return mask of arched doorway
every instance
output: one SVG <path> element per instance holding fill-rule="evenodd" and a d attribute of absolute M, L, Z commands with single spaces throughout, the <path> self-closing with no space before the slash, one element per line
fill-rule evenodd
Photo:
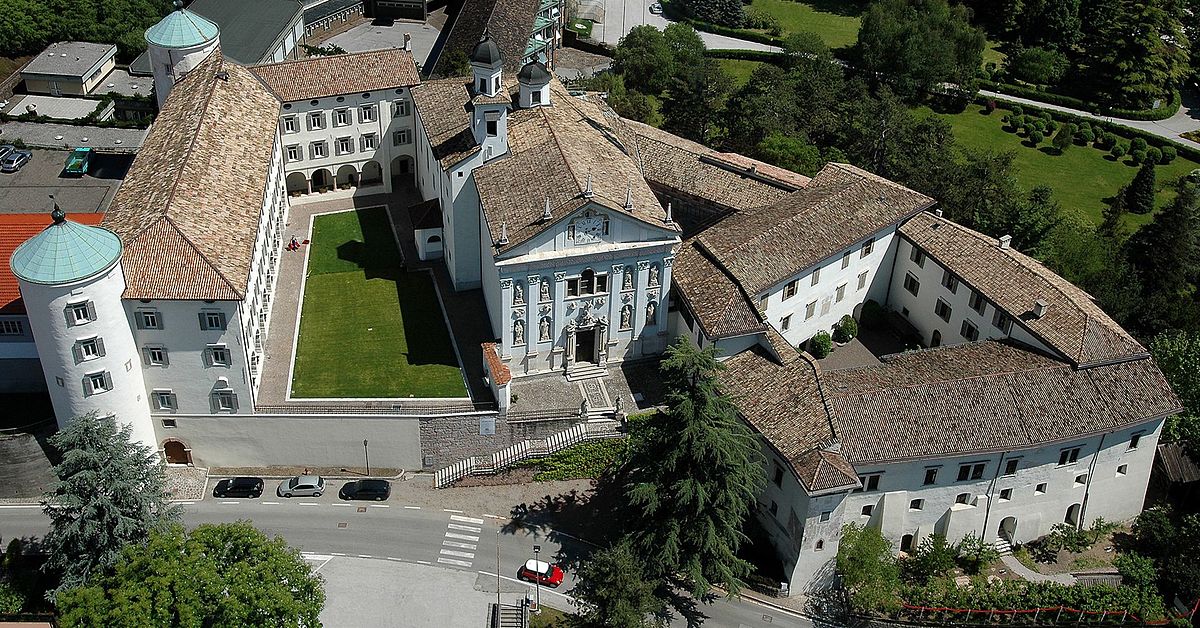
<path fill-rule="evenodd" d="M 415 174 L 415 170 L 412 158 L 406 155 L 396 156 L 391 162 L 389 173 L 393 180 L 399 179 L 404 183 L 412 183 Z"/>
<path fill-rule="evenodd" d="M 340 167 L 337 172 L 336 179 L 336 184 L 338 188 L 345 188 L 357 185 L 357 171 L 353 165 L 346 164 Z"/>
<path fill-rule="evenodd" d="M 287 192 L 292 195 L 305 194 L 309 193 L 309 184 L 308 180 L 304 174 L 300 172 L 294 172 L 287 175 L 286 182 Z"/>
<path fill-rule="evenodd" d="M 332 188 L 332 174 L 326 169 L 318 169 L 313 172 L 311 176 L 312 186 L 312 191 L 318 192 L 322 191 L 326 191 Z"/>
<path fill-rule="evenodd" d="M 382 168 L 378 162 L 372 160 L 367 162 L 363 166 L 361 175 L 360 186 L 366 186 L 377 185 L 383 183 Z"/>
<path fill-rule="evenodd" d="M 1002 539 L 1011 543 L 1013 540 L 1015 533 L 1017 521 L 1015 517 L 1010 516 L 1003 519 L 998 527 L 997 536 Z"/>
<path fill-rule="evenodd" d="M 903 552 L 908 553 L 912 552 L 914 544 L 914 535 L 911 534 L 907 534 L 902 537 L 900 549 Z"/>
<path fill-rule="evenodd" d="M 192 464 L 191 451 L 184 442 L 174 439 L 169 439 L 163 442 L 163 453 L 167 464 L 175 464 L 188 465 Z"/>
<path fill-rule="evenodd" d="M 1077 503 L 1072 505 L 1067 509 L 1064 521 L 1065 523 L 1074 527 L 1079 527 L 1080 523 L 1079 519 L 1081 510 L 1081 504 Z"/>
<path fill-rule="evenodd" d="M 940 330 L 934 330 L 932 334 L 930 345 L 931 348 L 940 346 L 942 341 Z"/>

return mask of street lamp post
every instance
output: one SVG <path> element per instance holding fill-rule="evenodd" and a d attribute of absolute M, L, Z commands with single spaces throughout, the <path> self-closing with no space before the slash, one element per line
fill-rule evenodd
<path fill-rule="evenodd" d="M 537 572 L 535 575 L 535 613 L 540 614 L 541 609 L 540 604 L 540 581 L 541 575 L 540 568 L 537 562 L 539 551 L 540 553 L 540 545 L 534 544 L 533 549 L 535 565 Z"/>
<path fill-rule="evenodd" d="M 366 466 L 366 475 L 369 476 L 371 475 L 369 461 L 368 440 L 366 439 L 363 440 L 365 462 Z"/>
<path fill-rule="evenodd" d="M 500 538 L 501 530 L 497 529 L 496 534 L 496 560 L 497 596 L 497 611 L 498 613 L 501 605 L 501 591 L 500 560 Z"/>

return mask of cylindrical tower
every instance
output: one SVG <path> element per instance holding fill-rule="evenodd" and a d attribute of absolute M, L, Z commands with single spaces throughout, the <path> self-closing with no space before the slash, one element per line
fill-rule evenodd
<path fill-rule="evenodd" d="M 181 0 L 175 0 L 176 10 L 145 31 L 145 37 L 152 66 L 154 83 L 158 107 L 161 108 L 174 84 L 186 74 L 203 61 L 219 46 L 219 29 L 216 24 L 200 15 L 183 9 Z"/>
<path fill-rule="evenodd" d="M 120 261 L 122 246 L 119 237 L 106 229 L 70 222 L 56 204 L 51 225 L 19 246 L 12 255 L 11 268 L 18 282 L 60 429 L 66 426 L 74 417 L 95 411 L 101 416 L 115 415 L 120 422 L 132 425 L 132 438 L 158 450 L 149 410 L 139 356 L 121 297 L 125 287 Z"/>

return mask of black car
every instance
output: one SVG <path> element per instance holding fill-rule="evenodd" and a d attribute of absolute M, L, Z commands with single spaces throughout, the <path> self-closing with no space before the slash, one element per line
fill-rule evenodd
<path fill-rule="evenodd" d="M 365 479 L 349 482 L 344 485 L 339 492 L 339 497 L 346 500 L 366 500 L 385 501 L 390 495 L 390 484 L 387 480 L 375 479 Z"/>
<path fill-rule="evenodd" d="M 255 477 L 237 477 L 229 479 L 224 479 L 218 482 L 213 491 L 213 497 L 243 497 L 256 498 L 262 495 L 264 486 L 264 482 L 261 478 Z"/>

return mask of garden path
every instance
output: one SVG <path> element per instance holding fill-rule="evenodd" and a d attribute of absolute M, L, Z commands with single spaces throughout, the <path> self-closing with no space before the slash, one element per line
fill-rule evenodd
<path fill-rule="evenodd" d="M 1076 580 L 1071 574 L 1058 574 L 1050 575 L 1044 574 L 1031 570 L 1023 564 L 1012 555 L 1003 555 L 1001 559 L 1005 566 L 1011 570 L 1011 572 L 1026 580 L 1033 582 L 1055 582 L 1066 585 L 1070 585 L 1075 584 Z"/>

